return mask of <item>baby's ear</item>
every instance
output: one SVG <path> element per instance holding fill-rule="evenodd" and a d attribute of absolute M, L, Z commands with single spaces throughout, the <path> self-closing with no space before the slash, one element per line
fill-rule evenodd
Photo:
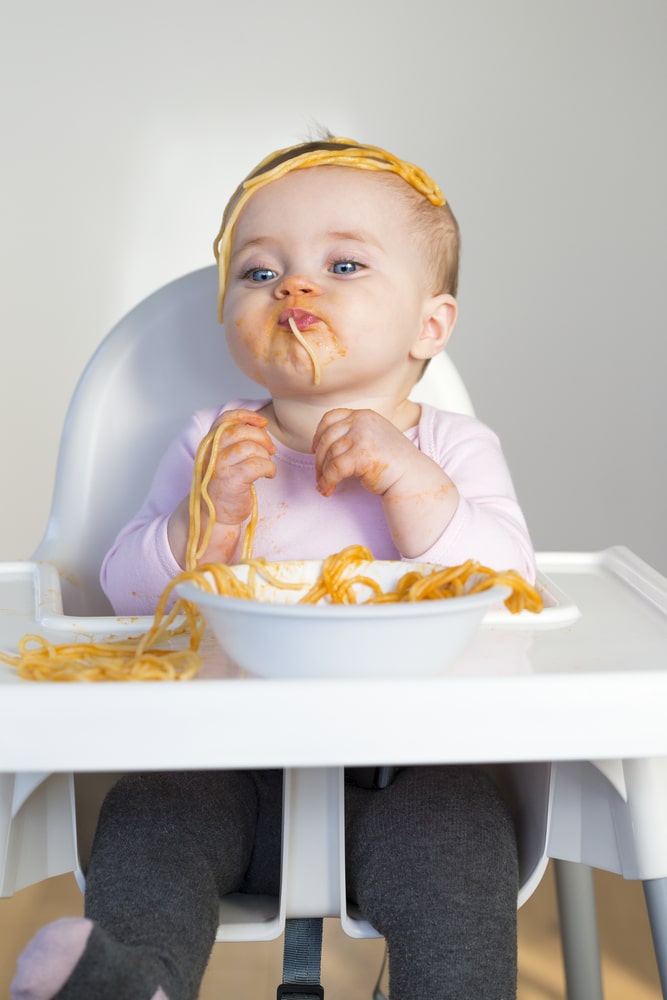
<path fill-rule="evenodd" d="M 421 360 L 425 360 L 433 357 L 444 350 L 456 323 L 458 308 L 456 300 L 453 296 L 444 293 L 425 300 L 421 332 L 414 344 L 410 356 Z"/>

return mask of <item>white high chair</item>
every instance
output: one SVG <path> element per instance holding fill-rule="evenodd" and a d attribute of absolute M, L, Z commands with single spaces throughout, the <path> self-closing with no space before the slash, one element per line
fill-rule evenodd
<path fill-rule="evenodd" d="M 228 357 L 224 335 L 216 320 L 217 269 L 210 266 L 172 282 L 143 301 L 114 328 L 93 356 L 76 389 L 64 427 L 51 512 L 46 532 L 33 558 L 56 566 L 60 574 L 65 614 L 83 616 L 112 614 L 97 578 L 101 562 L 119 530 L 134 514 L 146 495 L 158 458 L 195 409 L 240 397 L 261 397 L 263 390 L 240 374 Z M 342 768 L 299 769 L 285 771 L 283 850 L 280 900 L 237 895 L 221 900 L 218 941 L 261 941 L 278 937 L 294 918 L 340 917 L 344 930 L 353 937 L 378 936 L 374 929 L 348 910 L 345 889 Z M 520 764 L 503 767 L 504 779 L 514 799 L 519 833 L 521 886 L 518 901 L 520 906 L 537 886 L 546 866 L 550 764 Z M 591 884 L 586 881 L 587 868 L 562 895 L 569 929 L 577 918 L 577 932 L 563 936 L 570 1000 L 595 1000 L 602 997 Z M 446 355 L 434 359 L 413 393 L 414 398 L 465 413 L 473 410 L 462 381 Z M 563 863 L 558 875 L 572 882 L 573 868 Z M 89 777 L 79 791 L 82 798 L 89 794 Z"/>

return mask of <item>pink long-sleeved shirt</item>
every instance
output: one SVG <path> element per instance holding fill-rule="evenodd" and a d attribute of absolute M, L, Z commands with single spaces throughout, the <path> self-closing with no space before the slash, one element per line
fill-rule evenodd
<path fill-rule="evenodd" d="M 497 436 L 476 418 L 447 412 L 423 404 L 419 424 L 405 433 L 417 448 L 437 462 L 457 486 L 461 498 L 455 515 L 434 544 L 416 558 L 423 561 L 454 565 L 473 557 L 497 570 L 514 568 L 532 582 L 535 572 L 533 551 L 525 522 Z M 290 559 L 321 559 L 351 544 L 365 544 L 377 559 L 401 559 L 392 541 L 383 514 L 381 498 L 367 492 L 355 478 L 343 481 L 332 496 L 325 499 L 315 488 L 314 456 L 289 449 L 276 441 L 276 476 L 273 480 L 259 479 L 256 484 L 259 512 L 253 554 L 271 561 Z M 261 409 L 269 400 L 236 400 L 220 408 L 197 411 L 183 432 L 172 444 L 161 461 L 148 496 L 135 518 L 122 530 L 105 559 L 101 571 L 101 584 L 117 615 L 151 614 L 166 584 L 181 571 L 167 540 L 168 517 L 189 491 L 196 449 L 220 413 L 231 408 Z"/>

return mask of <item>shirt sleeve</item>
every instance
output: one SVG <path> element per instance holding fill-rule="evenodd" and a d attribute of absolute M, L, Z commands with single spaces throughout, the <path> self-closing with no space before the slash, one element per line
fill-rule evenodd
<path fill-rule="evenodd" d="M 533 548 L 524 516 L 518 502 L 509 470 L 496 434 L 480 421 L 466 415 L 445 413 L 426 406 L 419 430 L 419 447 L 440 465 L 457 487 L 460 499 L 454 516 L 438 539 L 417 558 L 446 565 L 457 565 L 472 558 L 498 571 L 514 569 L 530 582 L 535 580 L 535 562 Z"/>
<path fill-rule="evenodd" d="M 158 467 L 147 498 L 135 517 L 119 534 L 103 562 L 100 575 L 101 585 L 117 615 L 152 614 L 163 591 L 171 579 L 182 570 L 171 551 L 167 535 L 168 520 L 173 510 L 189 492 L 196 451 L 200 442 L 210 428 L 220 411 L 215 409 L 196 412 L 183 431 L 166 451 Z"/>

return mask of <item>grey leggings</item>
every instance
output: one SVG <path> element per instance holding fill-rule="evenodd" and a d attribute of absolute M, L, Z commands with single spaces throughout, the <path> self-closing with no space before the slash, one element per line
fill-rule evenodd
<path fill-rule="evenodd" d="M 402 768 L 388 789 L 374 790 L 346 785 L 346 847 L 348 892 L 363 914 L 388 940 L 391 1000 L 512 1000 L 516 994 L 516 909 L 518 869 L 515 833 L 509 811 L 495 784 L 482 770 L 471 767 Z M 87 876 L 85 913 L 122 943 L 152 948 L 165 961 L 170 1000 L 195 1000 L 216 933 L 219 896 L 232 891 L 279 893 L 282 778 L 281 771 L 128 774 L 108 794 L 103 806 Z"/>

